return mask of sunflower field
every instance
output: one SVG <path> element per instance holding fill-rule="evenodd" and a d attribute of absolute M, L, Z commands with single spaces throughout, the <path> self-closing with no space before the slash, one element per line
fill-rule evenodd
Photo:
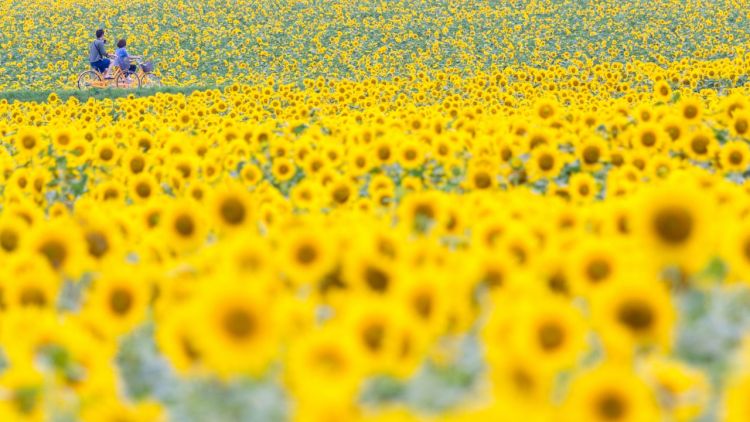
<path fill-rule="evenodd" d="M 0 421 L 100 422 L 232 421 L 367 422 L 390 421 L 668 422 L 750 421 L 750 34 L 747 1 L 411 0 L 137 0 L 115 3 L 87 0 L 0 0 Z M 165 84 L 191 91 L 81 99 L 61 95 L 87 66 L 87 46 L 100 26 L 111 40 L 126 37 L 131 53 L 152 57 Z M 8 101 L 2 92 L 44 92 L 45 101 Z"/>

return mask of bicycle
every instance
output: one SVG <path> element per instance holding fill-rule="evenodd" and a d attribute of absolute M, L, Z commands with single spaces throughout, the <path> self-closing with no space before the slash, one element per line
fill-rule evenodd
<path fill-rule="evenodd" d="M 153 73 L 154 66 L 151 62 L 145 61 L 139 56 L 131 56 L 132 59 L 136 59 L 136 72 L 123 71 L 119 66 L 112 66 L 110 76 L 105 78 L 103 74 L 96 69 L 92 68 L 82 72 L 78 75 L 77 86 L 81 90 L 112 87 L 123 88 L 158 87 L 163 85 L 159 76 Z"/>

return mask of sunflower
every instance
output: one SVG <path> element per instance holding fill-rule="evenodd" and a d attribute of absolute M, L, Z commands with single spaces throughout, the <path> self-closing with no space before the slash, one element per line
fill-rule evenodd
<path fill-rule="evenodd" d="M 39 267 L 38 269 L 24 272 L 3 283 L 2 289 L 3 297 L 3 305 L 10 309 L 18 307 L 34 307 L 54 309 L 56 305 L 59 288 L 59 280 L 50 270 L 44 267 Z"/>
<path fill-rule="evenodd" d="M 0 377 L 0 388 L 7 393 L 6 399 L 0 401 L 0 416 L 6 420 L 23 421 L 43 421 L 48 416 L 44 409 L 44 374 L 33 366 L 32 362 L 21 361 L 8 368 Z"/>
<path fill-rule="evenodd" d="M 350 306 L 346 309 L 345 322 L 345 335 L 355 338 L 357 352 L 363 359 L 364 371 L 368 373 L 386 370 L 393 362 L 394 357 L 400 352 L 399 327 L 404 320 L 405 316 L 402 308 L 388 305 L 388 301 L 381 299 L 372 299 Z"/>
<path fill-rule="evenodd" d="M 657 278 L 635 272 L 603 287 L 591 298 L 593 320 L 611 353 L 627 353 L 633 345 L 654 346 L 668 349 L 671 345 L 676 312 L 667 289 Z"/>
<path fill-rule="evenodd" d="M 0 215 L 0 252 L 4 254 L 11 254 L 19 250 L 19 246 L 23 243 L 23 238 L 28 228 L 26 221 L 19 217 L 7 212 Z"/>
<path fill-rule="evenodd" d="M 297 172 L 296 166 L 295 166 L 293 161 L 288 159 L 275 159 L 272 166 L 271 171 L 274 178 L 277 182 L 285 182 L 293 178 Z"/>
<path fill-rule="evenodd" d="M 222 229 L 228 231 L 237 230 L 248 226 L 253 223 L 252 206 L 249 193 L 242 186 L 227 186 L 213 190 L 211 201 L 212 218 L 216 225 Z"/>
<path fill-rule="evenodd" d="M 552 178 L 557 177 L 564 164 L 564 160 L 560 152 L 548 145 L 543 145 L 534 149 L 528 162 L 527 167 L 531 180 L 536 180 L 544 178 Z"/>
<path fill-rule="evenodd" d="M 464 183 L 467 189 L 472 190 L 489 190 L 497 185 L 497 177 L 493 172 L 491 167 L 486 165 L 472 165 L 468 171 Z"/>
<path fill-rule="evenodd" d="M 733 278 L 746 282 L 750 282 L 750 223 L 743 223 L 733 228 L 733 230 L 724 237 L 722 244 L 722 255 L 725 259 Z"/>
<path fill-rule="evenodd" d="M 355 185 L 348 177 L 341 176 L 337 177 L 326 186 L 327 192 L 328 190 L 329 203 L 334 206 L 342 206 L 352 202 L 359 197 L 359 195 Z"/>
<path fill-rule="evenodd" d="M 169 312 L 164 313 L 163 317 L 157 320 L 155 338 L 158 349 L 169 361 L 174 369 L 181 375 L 186 376 L 201 367 L 202 353 L 197 347 L 196 328 L 192 318 L 198 310 L 194 302 L 189 302 L 171 308 Z"/>
<path fill-rule="evenodd" d="M 45 148 L 45 141 L 40 130 L 33 127 L 24 127 L 18 130 L 18 131 L 13 139 L 13 144 L 16 150 L 20 155 L 20 156 L 28 159 L 36 156 L 39 152 Z"/>
<path fill-rule="evenodd" d="M 150 296 L 150 287 L 143 279 L 132 276 L 133 269 L 124 266 L 108 275 L 95 280 L 92 290 L 86 300 L 84 312 L 89 321 L 93 324 L 102 332 L 112 336 L 122 335 L 130 331 L 145 320 Z"/>
<path fill-rule="evenodd" d="M 397 156 L 395 149 L 394 142 L 389 139 L 382 138 L 373 142 L 370 153 L 374 162 L 380 165 L 385 165 L 392 164 L 396 160 Z"/>
<path fill-rule="evenodd" d="M 291 188 L 290 197 L 292 202 L 296 208 L 307 210 L 314 210 L 320 208 L 320 200 L 322 193 L 322 187 L 315 181 L 308 179 L 304 179 Z"/>
<path fill-rule="evenodd" d="M 571 199 L 581 202 L 589 202 L 595 198 L 599 192 L 600 187 L 595 178 L 588 173 L 576 173 L 571 176 L 568 183 Z"/>
<path fill-rule="evenodd" d="M 164 233 L 167 244 L 179 250 L 193 249 L 199 246 L 205 241 L 207 230 L 203 217 L 191 202 L 184 201 L 177 201 L 169 205 L 163 216 L 159 219 L 159 225 Z"/>
<path fill-rule="evenodd" d="M 672 89 L 667 81 L 662 80 L 658 82 L 654 83 L 653 94 L 655 98 L 661 101 L 665 102 L 669 100 L 672 93 Z"/>
<path fill-rule="evenodd" d="M 361 176 L 369 172 L 372 167 L 371 157 L 366 148 L 358 147 L 350 151 L 347 155 L 348 164 L 346 172 L 354 176 Z"/>
<path fill-rule="evenodd" d="M 261 375 L 276 356 L 279 338 L 283 335 L 278 330 L 277 318 L 274 303 L 266 300 L 250 287 L 234 283 L 225 283 L 217 282 L 202 294 L 197 312 L 196 347 L 203 352 L 202 356 L 207 368 L 212 369 L 218 375 L 225 378 L 240 374 Z"/>
<path fill-rule="evenodd" d="M 85 243 L 79 228 L 65 219 L 61 219 L 44 223 L 34 226 L 24 241 L 23 248 L 27 251 L 37 254 L 46 259 L 53 269 L 75 278 L 82 269 L 85 253 L 83 247 Z"/>
<path fill-rule="evenodd" d="M 542 121 L 550 121 L 554 119 L 559 113 L 559 106 L 555 102 L 545 99 L 540 101 L 534 106 L 534 110 L 535 116 L 539 117 Z"/>
<path fill-rule="evenodd" d="M 694 270 L 699 268 L 713 252 L 714 246 L 710 218 L 712 214 L 711 204 L 697 188 L 688 183 L 681 183 L 674 177 L 668 181 L 643 192 L 637 204 L 639 211 L 634 215 L 633 230 L 645 244 L 652 249 L 659 261 L 665 264 L 681 265 Z"/>
<path fill-rule="evenodd" d="M 254 185 L 260 182 L 263 178 L 263 173 L 258 166 L 251 164 L 246 164 L 242 168 L 240 172 L 240 176 L 242 181 L 249 185 Z"/>
<path fill-rule="evenodd" d="M 345 257 L 343 265 L 343 280 L 346 285 L 353 286 L 360 291 L 380 295 L 387 295 L 395 290 L 399 282 L 398 276 L 399 272 L 394 267 L 393 263 L 385 259 L 365 253 L 362 251 L 350 251 Z"/>
<path fill-rule="evenodd" d="M 745 141 L 731 141 L 722 146 L 719 152 L 719 162 L 722 168 L 727 172 L 735 172 L 742 173 L 747 169 L 750 162 L 750 148 Z"/>
<path fill-rule="evenodd" d="M 398 162 L 404 169 L 414 169 L 420 167 L 424 161 L 425 156 L 421 143 L 413 140 L 409 140 L 400 144 L 396 153 Z"/>
<path fill-rule="evenodd" d="M 119 157 L 120 151 L 114 141 L 110 140 L 103 140 L 95 145 L 93 154 L 94 164 L 101 166 L 110 166 L 117 162 Z"/>
<path fill-rule="evenodd" d="M 614 422 L 657 422 L 658 418 L 658 413 L 654 398 L 646 383 L 631 371 L 625 368 L 605 364 L 596 367 L 580 375 L 573 381 L 568 395 L 563 406 L 565 419 L 571 421 Z"/>
<path fill-rule="evenodd" d="M 732 118 L 729 128 L 733 134 L 740 137 L 747 138 L 750 133 L 750 110 L 741 109 L 735 112 Z"/>
<path fill-rule="evenodd" d="M 608 160 L 608 144 L 603 139 L 594 137 L 595 138 L 589 138 L 583 141 L 576 148 L 582 168 L 588 170 L 598 170 L 601 166 L 603 162 Z"/>
<path fill-rule="evenodd" d="M 673 117 L 668 117 L 662 120 L 660 124 L 663 130 L 667 135 L 669 140 L 673 143 L 679 142 L 684 135 L 688 133 L 688 129 L 686 123 L 682 120 L 676 117 L 672 116 Z"/>
<path fill-rule="evenodd" d="M 645 370 L 646 380 L 654 387 L 661 408 L 676 421 L 687 421 L 694 420 L 704 414 L 710 397 L 710 386 L 706 374 L 697 368 L 693 368 L 681 362 L 667 358 L 654 356 L 647 359 L 645 363 Z"/>
<path fill-rule="evenodd" d="M 157 197 L 161 192 L 161 187 L 154 176 L 150 173 L 143 172 L 131 177 L 128 180 L 128 186 L 129 196 L 134 202 L 139 203 L 147 202 L 152 198 Z"/>
<path fill-rule="evenodd" d="M 656 123 L 642 123 L 635 127 L 631 142 L 634 148 L 649 151 L 657 151 L 661 149 L 665 142 L 666 135 L 664 132 L 662 127 Z"/>
<path fill-rule="evenodd" d="M 714 135 L 706 129 L 698 129 L 686 135 L 683 139 L 681 149 L 687 156 L 695 160 L 707 161 L 713 159 L 718 149 L 718 143 Z"/>
<path fill-rule="evenodd" d="M 73 132 L 70 127 L 62 127 L 54 131 L 51 135 L 52 143 L 55 148 L 62 150 L 69 148 L 72 143 L 74 137 Z"/>
<path fill-rule="evenodd" d="M 702 118 L 704 110 L 702 102 L 698 99 L 693 97 L 694 98 L 685 98 L 679 102 L 677 106 L 680 112 L 680 116 L 687 122 L 693 123 L 697 123 Z"/>
<path fill-rule="evenodd" d="M 290 347 L 287 360 L 286 383 L 289 387 L 291 393 L 299 400 L 303 402 L 314 402 L 333 407 L 338 407 L 353 402 L 363 381 L 364 369 L 362 358 L 353 337 L 346 332 L 343 327 L 336 325 L 329 325 L 312 330 Z"/>
<path fill-rule="evenodd" d="M 583 317 L 578 310 L 559 297 L 542 297 L 531 307 L 524 307 L 517 317 L 518 325 L 513 327 L 513 332 L 511 342 L 516 353 L 526 356 L 547 370 L 556 371 L 574 366 L 586 349 L 586 340 L 587 328 Z"/>
<path fill-rule="evenodd" d="M 314 284 L 321 280 L 328 272 L 332 270 L 336 260 L 332 239 L 321 230 L 317 230 L 313 228 L 300 227 L 288 234 L 282 243 L 279 257 L 281 267 L 292 283 L 299 285 L 304 284 Z"/>
<path fill-rule="evenodd" d="M 121 161 L 121 165 L 123 166 L 128 174 L 134 175 L 139 174 L 145 171 L 149 168 L 149 162 L 147 156 L 143 152 L 132 150 L 128 150 L 124 155 Z"/>
<path fill-rule="evenodd" d="M 626 261 L 624 254 L 618 253 L 626 246 L 607 239 L 597 240 L 592 239 L 578 242 L 570 254 L 570 258 L 567 262 L 566 273 L 570 275 L 572 287 L 578 294 L 588 296 L 592 293 L 621 275 L 630 263 Z"/>

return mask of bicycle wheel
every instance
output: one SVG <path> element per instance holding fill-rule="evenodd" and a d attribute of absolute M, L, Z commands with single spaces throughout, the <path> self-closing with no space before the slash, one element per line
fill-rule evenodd
<path fill-rule="evenodd" d="M 102 78 L 100 74 L 92 70 L 88 70 L 79 74 L 77 82 L 78 89 L 83 90 L 88 90 L 94 88 L 100 87 L 102 84 Z"/>
<path fill-rule="evenodd" d="M 141 88 L 141 81 L 137 74 L 134 73 L 126 76 L 126 75 L 120 71 L 116 77 L 116 86 L 119 88 Z"/>
<path fill-rule="evenodd" d="M 156 75 L 152 73 L 145 73 L 142 77 L 141 83 L 143 87 L 161 87 L 162 85 L 161 79 Z"/>

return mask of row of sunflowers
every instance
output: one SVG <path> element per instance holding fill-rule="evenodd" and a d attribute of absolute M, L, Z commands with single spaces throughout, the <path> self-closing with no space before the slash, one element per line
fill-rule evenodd
<path fill-rule="evenodd" d="M 253 85 L 233 84 L 224 89 L 111 100 L 63 101 L 53 93 L 45 103 L 0 102 L 2 209 L 0 216 L 0 340 L 5 368 L 0 374 L 0 420 L 228 420 L 371 421 L 390 420 L 747 421 L 750 356 L 750 243 L 748 167 L 750 163 L 750 99 L 742 81 L 749 59 L 743 56 L 724 60 L 675 62 L 670 65 L 573 62 L 570 66 L 514 67 L 466 76 L 445 72 L 360 81 L 314 78 L 288 84 L 271 77 Z"/>

